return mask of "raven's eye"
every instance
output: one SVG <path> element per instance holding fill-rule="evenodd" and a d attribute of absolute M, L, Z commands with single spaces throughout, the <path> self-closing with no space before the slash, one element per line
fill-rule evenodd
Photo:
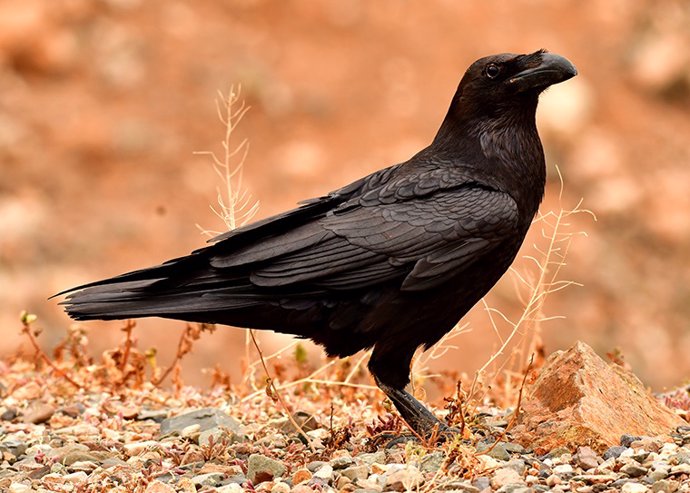
<path fill-rule="evenodd" d="M 487 77 L 491 79 L 495 78 L 499 75 L 500 71 L 500 67 L 498 65 L 491 63 L 486 67 L 485 72 Z"/>

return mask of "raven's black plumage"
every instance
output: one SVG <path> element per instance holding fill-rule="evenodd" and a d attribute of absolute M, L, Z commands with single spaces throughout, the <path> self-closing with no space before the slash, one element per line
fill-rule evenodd
<path fill-rule="evenodd" d="M 426 434 L 436 422 L 431 414 L 403 390 L 409 379 L 409 364 L 416 347 L 433 345 L 496 283 L 514 259 L 543 196 L 545 181 L 544 155 L 534 120 L 539 93 L 550 85 L 569 79 L 577 72 L 565 58 L 541 51 L 527 55 L 504 54 L 483 58 L 472 64 L 462 79 L 438 134 L 430 145 L 404 163 L 383 169 L 318 199 L 308 200 L 296 209 L 218 236 L 210 246 L 163 264 L 72 289 L 65 303 L 68 314 L 77 320 L 134 318 L 151 316 L 273 330 L 308 337 L 323 345 L 330 355 L 346 356 L 365 348 L 374 347 L 369 367 L 380 385 L 414 429 Z"/>

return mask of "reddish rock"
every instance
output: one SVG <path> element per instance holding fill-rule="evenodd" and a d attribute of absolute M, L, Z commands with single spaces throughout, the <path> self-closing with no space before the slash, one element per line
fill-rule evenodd
<path fill-rule="evenodd" d="M 307 481 L 311 479 L 312 478 L 312 474 L 309 470 L 305 469 L 298 469 L 293 475 L 293 484 L 299 484 Z"/>
<path fill-rule="evenodd" d="M 175 489 L 169 485 L 157 480 L 153 480 L 146 488 L 145 493 L 175 493 Z"/>
<path fill-rule="evenodd" d="M 579 342 L 568 350 L 555 353 L 550 357 L 535 383 L 528 387 L 523 398 L 519 423 L 513 431 L 514 440 L 540 453 L 559 447 L 566 447 L 573 450 L 580 446 L 588 446 L 599 452 L 619 443 L 622 434 L 653 436 L 664 434 L 684 423 L 682 419 L 660 403 L 652 396 L 635 375 L 615 364 L 607 364 L 586 344 Z"/>

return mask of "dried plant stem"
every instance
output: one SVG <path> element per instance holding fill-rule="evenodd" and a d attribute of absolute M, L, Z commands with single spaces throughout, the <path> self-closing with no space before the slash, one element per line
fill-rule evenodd
<path fill-rule="evenodd" d="M 564 318 L 560 316 L 548 317 L 544 315 L 543 308 L 548 295 L 579 283 L 572 281 L 558 279 L 568 253 L 574 235 L 586 235 L 582 232 L 562 231 L 569 226 L 568 218 L 578 213 L 587 213 L 596 218 L 590 211 L 581 208 L 581 200 L 573 209 L 566 209 L 560 206 L 558 212 L 550 212 L 538 215 L 534 222 L 546 225 L 541 227 L 541 235 L 546 241 L 546 248 L 542 249 L 535 244 L 533 248 L 537 256 L 527 255 L 523 257 L 535 264 L 537 271 L 536 279 L 530 280 L 528 275 L 522 275 L 515 268 L 510 268 L 518 287 L 518 295 L 525 305 L 517 321 L 513 321 L 500 311 L 490 307 L 483 301 L 490 324 L 500 342 L 500 346 L 477 372 L 477 379 L 503 354 L 518 334 L 526 335 L 525 325 L 532 324 L 535 338 L 541 323 L 551 320 Z M 494 315 L 508 324 L 512 330 L 504 340 L 500 335 L 497 321 Z M 534 338 L 531 338 L 521 354 L 532 354 L 535 345 Z M 563 179 L 558 167 L 556 167 L 561 186 L 559 192 L 559 205 L 563 202 Z M 528 288 L 528 296 L 523 298 L 520 285 Z"/>
<path fill-rule="evenodd" d="M 348 384 L 357 373 L 366 359 L 370 357 L 372 350 L 366 351 L 360 356 L 355 364 L 346 377 L 343 382 L 344 384 Z"/>
<path fill-rule="evenodd" d="M 316 375 L 324 372 L 335 364 L 338 360 L 332 360 L 317 369 L 308 376 L 297 380 L 290 381 L 276 387 L 277 390 L 284 390 L 289 388 L 306 384 L 315 384 L 329 386 L 336 386 L 364 389 L 365 390 L 378 390 L 378 387 L 372 385 L 358 384 L 342 381 L 315 378 Z M 262 390 L 258 390 L 242 398 L 241 402 L 249 401 L 264 392 Z"/>
<path fill-rule="evenodd" d="M 520 410 L 523 392 L 526 382 L 534 360 L 534 355 L 531 355 L 527 368 L 525 370 L 519 390 L 516 408 L 510 421 L 499 437 L 496 438 L 491 446 L 487 449 L 477 453 L 474 455 L 488 455 L 500 441 L 502 441 L 515 424 L 518 418 Z"/>
<path fill-rule="evenodd" d="M 531 319 L 535 316 L 541 316 L 544 302 L 547 294 L 551 292 L 546 285 L 546 278 L 548 271 L 548 267 L 552 262 L 552 255 L 559 228 L 563 215 L 562 209 L 556 216 L 556 222 L 546 252 L 546 256 L 542 265 L 532 257 L 539 269 L 539 276 L 532 292 L 530 299 L 522 312 L 518 321 L 514 323 L 509 321 L 500 311 L 487 306 L 487 313 L 496 313 L 510 323 L 513 327 L 508 337 L 504 340 L 499 348 L 477 372 L 482 373 L 502 354 L 526 321 Z M 557 267 L 552 277 L 550 285 L 554 282 L 560 268 L 561 267 Z M 492 317 L 491 322 L 496 332 L 498 332 Z"/>
<path fill-rule="evenodd" d="M 239 124 L 250 108 L 241 98 L 241 86 L 235 87 L 231 86 L 226 96 L 220 92 L 216 101 L 218 117 L 225 127 L 224 139 L 221 143 L 223 154 L 221 159 L 212 151 L 197 152 L 194 154 L 211 156 L 214 171 L 219 177 L 223 184 L 223 190 L 217 188 L 217 200 L 218 208 L 210 206 L 212 211 L 225 223 L 227 229 L 232 230 L 249 222 L 259 209 L 259 202 L 252 199 L 251 195 L 242 187 L 243 170 L 249 149 L 248 139 L 244 139 L 235 145 L 234 134 Z M 199 227 L 204 234 L 215 235 L 221 232 L 212 231 Z"/>
<path fill-rule="evenodd" d="M 120 370 L 124 376 L 126 366 L 128 361 L 131 349 L 133 343 L 132 338 L 132 331 L 136 325 L 136 322 L 132 320 L 127 320 L 124 327 L 122 329 L 126 335 L 126 339 L 124 345 L 123 352 L 120 364 Z"/>
<path fill-rule="evenodd" d="M 309 437 L 304 430 L 295 420 L 292 412 L 280 393 L 276 388 L 264 359 L 263 353 L 254 336 L 254 331 L 250 329 L 248 330 L 266 375 L 266 391 L 270 397 L 278 401 L 287 415 L 288 419 L 294 427 L 304 438 L 312 451 L 312 452 L 316 452 L 316 448 Z"/>
<path fill-rule="evenodd" d="M 55 372 L 71 384 L 78 389 L 82 389 L 83 387 L 62 370 L 56 366 L 40 347 L 31 328 L 31 318 L 32 316 L 26 313 L 22 313 L 21 319 L 22 327 L 22 331 L 28 338 L 37 356 Z"/>
<path fill-rule="evenodd" d="M 193 341 L 197 340 L 203 331 L 212 331 L 216 328 L 212 325 L 202 324 L 198 324 L 196 329 L 192 324 L 187 324 L 178 341 L 178 344 L 175 356 L 173 361 L 159 378 L 152 379 L 152 383 L 157 386 L 161 384 L 174 370 L 178 371 L 179 364 L 182 358 L 192 350 Z"/>
<path fill-rule="evenodd" d="M 254 379 L 255 369 L 262 363 L 258 360 L 248 363 L 251 359 L 250 353 L 252 342 L 252 337 L 256 337 L 256 334 L 251 334 L 249 330 L 245 330 L 245 360 L 247 364 L 244 370 L 245 374 L 242 383 L 250 385 L 253 391 L 258 393 L 262 392 L 257 387 Z M 265 361 L 270 361 L 280 356 L 293 348 L 299 344 L 299 340 L 295 340 L 284 346 L 273 353 L 264 357 Z"/>

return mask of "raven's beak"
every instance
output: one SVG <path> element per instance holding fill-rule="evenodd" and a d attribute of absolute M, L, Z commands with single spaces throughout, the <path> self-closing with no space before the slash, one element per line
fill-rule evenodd
<path fill-rule="evenodd" d="M 550 53 L 542 53 L 540 63 L 529 67 L 515 75 L 507 81 L 511 85 L 519 92 L 531 89 L 543 90 L 549 86 L 555 84 L 565 81 L 577 75 L 577 70 L 571 62 L 562 56 Z"/>

